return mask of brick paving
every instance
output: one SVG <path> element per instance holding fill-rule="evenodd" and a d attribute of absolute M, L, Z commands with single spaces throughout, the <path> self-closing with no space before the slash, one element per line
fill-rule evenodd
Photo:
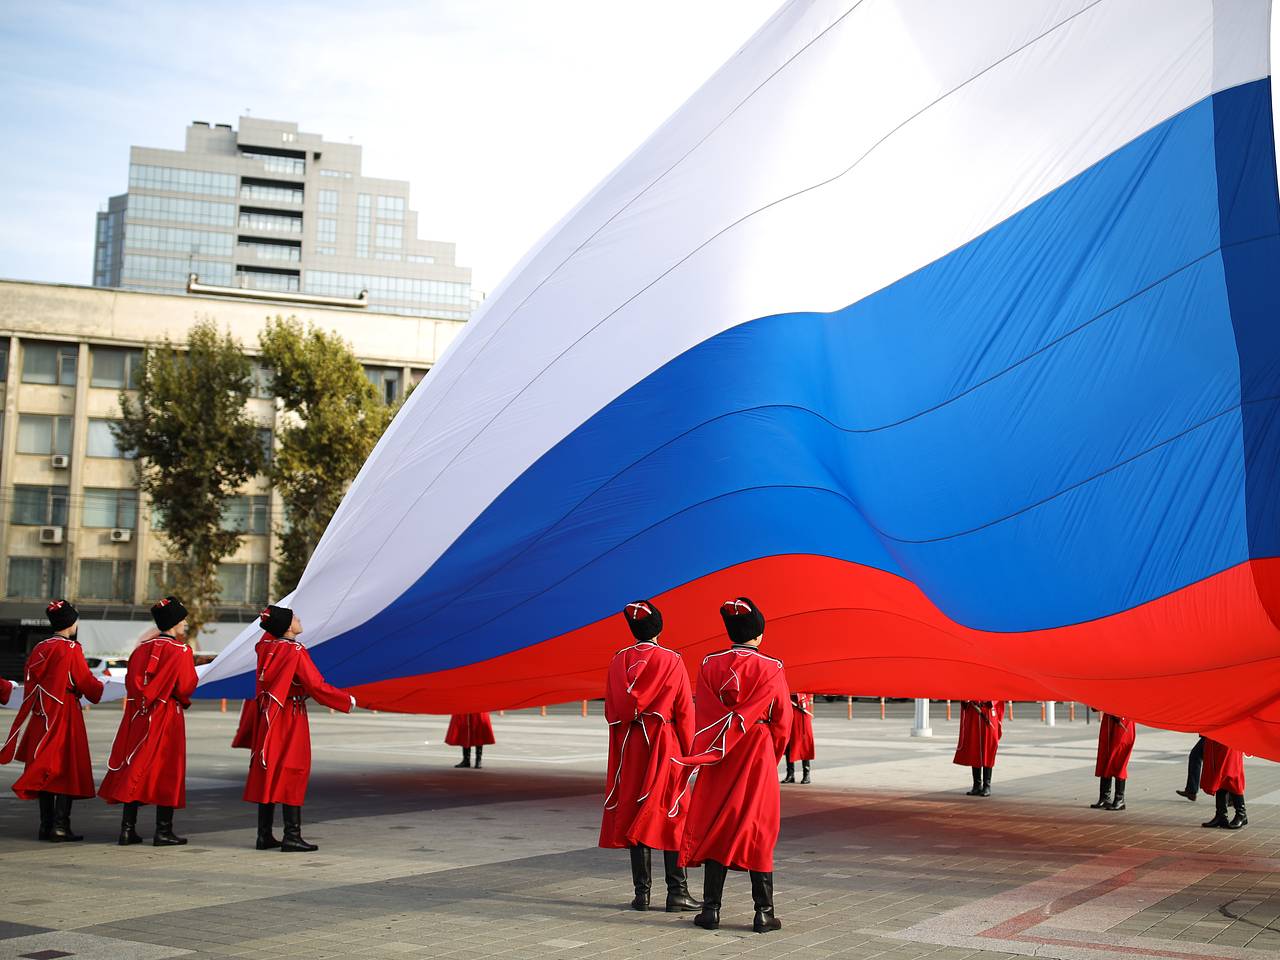
<path fill-rule="evenodd" d="M 247 754 L 227 748 L 236 716 L 202 704 L 189 713 L 189 807 L 177 817 L 187 848 L 115 847 L 119 810 L 94 801 L 77 803 L 72 820 L 87 842 L 60 846 L 34 842 L 35 806 L 11 798 L 12 766 L 0 771 L 0 957 L 163 959 L 168 957 L 269 958 L 719 958 L 788 957 L 899 960 L 1029 956 L 1075 959 L 1155 957 L 1259 959 L 1280 954 L 1280 767 L 1249 759 L 1250 827 L 1241 831 L 1201 830 L 1212 804 L 1178 799 L 1192 736 L 1142 729 L 1131 767 L 1127 812 L 1092 811 L 1095 726 L 1078 721 L 1045 728 L 1034 705 L 1020 705 L 1006 731 L 990 799 L 965 797 L 969 772 L 950 763 L 957 728 L 934 705 L 933 739 L 909 738 L 909 704 L 893 704 L 885 721 L 873 704 L 858 703 L 851 722 L 842 703 L 819 705 L 814 785 L 784 787 L 783 830 L 775 872 L 780 933 L 754 936 L 746 876 L 730 875 L 720 931 L 693 928 L 689 916 L 631 912 L 626 854 L 596 849 L 606 736 L 598 702 L 587 719 L 568 708 L 494 716 L 498 739 L 480 771 L 452 769 L 457 752 L 440 744 L 445 719 L 313 712 L 314 770 L 304 833 L 322 848 L 309 856 L 253 851 L 253 808 L 239 800 Z M 95 758 L 105 758 L 118 714 L 98 707 L 87 714 Z M 144 809 L 139 826 L 149 836 L 152 813 Z"/>

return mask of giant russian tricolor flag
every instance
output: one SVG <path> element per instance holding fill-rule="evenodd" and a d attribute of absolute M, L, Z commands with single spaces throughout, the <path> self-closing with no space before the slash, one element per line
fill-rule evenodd
<path fill-rule="evenodd" d="M 291 599 L 325 676 L 381 710 L 463 712 L 599 696 L 609 656 L 630 639 L 619 613 L 626 601 L 652 596 L 665 613 L 664 642 L 697 658 L 725 642 L 717 610 L 722 599 L 749 594 L 770 619 L 765 642 L 799 690 L 926 697 L 1079 700 L 1149 724 L 1206 733 L 1255 753 L 1280 759 L 1280 235 L 1266 0 L 798 0 L 788 3 L 697 93 L 526 255 L 407 404 L 356 479 Z M 241 696 L 252 690 L 252 632 L 247 632 L 205 675 L 202 696 Z"/>

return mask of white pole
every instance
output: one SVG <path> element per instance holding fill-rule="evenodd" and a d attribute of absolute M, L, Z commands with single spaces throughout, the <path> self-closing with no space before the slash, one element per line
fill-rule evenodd
<path fill-rule="evenodd" d="M 1045 722 L 1047 726 L 1055 726 L 1056 724 L 1055 715 L 1056 701 L 1045 701 Z"/>
<path fill-rule="evenodd" d="M 916 698 L 915 703 L 914 723 L 909 735 L 913 737 L 932 737 L 929 714 L 930 701 L 926 698 Z"/>

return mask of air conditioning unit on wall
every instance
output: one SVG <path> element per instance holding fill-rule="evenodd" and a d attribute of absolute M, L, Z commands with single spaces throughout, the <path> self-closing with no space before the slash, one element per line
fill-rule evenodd
<path fill-rule="evenodd" d="M 63 543 L 64 528 L 59 526 L 44 526 L 39 529 L 39 542 L 42 544 L 55 545 Z"/>
<path fill-rule="evenodd" d="M 53 454 L 50 459 L 50 464 L 53 469 L 68 469 L 70 464 L 70 459 L 69 455 L 61 454 Z"/>
<path fill-rule="evenodd" d="M 132 530 L 120 528 L 110 530 L 110 542 L 115 543 L 127 543 L 131 541 L 132 535 Z"/>

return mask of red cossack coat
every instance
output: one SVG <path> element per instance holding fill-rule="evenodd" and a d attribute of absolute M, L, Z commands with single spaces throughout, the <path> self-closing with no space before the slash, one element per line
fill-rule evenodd
<path fill-rule="evenodd" d="M 185 806 L 186 739 L 184 714 L 198 681 L 190 646 L 167 634 L 160 634 L 139 644 L 129 659 L 124 712 L 98 795 L 111 804 L 133 802 L 180 808 Z"/>
<path fill-rule="evenodd" d="M 1241 796 L 1245 795 L 1245 775 L 1242 751 L 1228 747 L 1206 737 L 1203 755 L 1203 764 L 1200 783 L 1201 790 L 1209 794 L 1214 794 L 1221 789 Z"/>
<path fill-rule="evenodd" d="M 815 759 L 815 747 L 813 729 L 813 703 L 811 695 L 804 693 L 792 693 L 791 704 L 793 708 L 791 734 L 785 750 L 786 759 L 791 763 Z"/>
<path fill-rule="evenodd" d="M 692 700 L 688 675 L 680 655 L 653 642 L 640 642 L 617 653 L 610 664 L 606 681 L 605 713 L 610 735 L 606 788 L 599 845 L 608 849 L 642 845 L 661 850 L 679 851 L 683 816 L 673 808 L 684 783 L 683 770 L 674 762 L 690 752 L 693 736 Z"/>
<path fill-rule="evenodd" d="M 11 697 L 14 685 L 7 679 L 0 677 L 0 705 L 7 704 Z"/>
<path fill-rule="evenodd" d="M 99 702 L 103 691 L 103 683 L 90 672 L 78 641 L 54 635 L 36 645 L 29 655 L 24 672 L 24 700 L 13 722 L 8 738 L 0 749 L 0 765 L 16 758 L 25 762 L 25 770 L 11 788 L 21 799 L 33 799 L 42 791 L 78 798 L 91 798 L 95 792 L 85 725 L 79 700 L 83 696 L 93 703 Z"/>
<path fill-rule="evenodd" d="M 306 700 L 309 696 L 321 704 L 349 713 L 355 703 L 350 695 L 324 681 L 305 647 L 297 641 L 264 635 L 256 646 L 258 665 L 254 707 L 243 710 L 235 741 L 250 740 L 252 752 L 243 800 L 256 803 L 281 803 L 294 806 L 303 806 L 311 765 L 311 749 Z"/>
<path fill-rule="evenodd" d="M 970 767 L 993 767 L 1002 733 L 1002 724 L 1005 707 L 1004 701 L 962 701 L 961 709 L 958 744 L 952 763 Z"/>
<path fill-rule="evenodd" d="M 695 700 L 695 730 L 692 754 L 685 761 L 687 774 L 697 769 L 696 781 L 692 784 L 681 849 L 681 864 L 697 867 L 709 859 L 734 869 L 770 872 L 773 868 L 773 855 L 780 829 L 780 791 L 776 769 L 789 738 L 793 712 L 782 661 L 763 655 L 750 646 L 736 646 L 705 658 L 700 669 Z"/>
<path fill-rule="evenodd" d="M 450 723 L 445 736 L 444 742 L 449 745 L 464 747 L 473 747 L 494 744 L 495 740 L 489 712 L 451 715 Z"/>
<path fill-rule="evenodd" d="M 1096 777 L 1114 777 L 1128 780 L 1128 763 L 1135 743 L 1136 727 L 1134 721 L 1103 713 L 1100 724 L 1095 771 Z"/>

